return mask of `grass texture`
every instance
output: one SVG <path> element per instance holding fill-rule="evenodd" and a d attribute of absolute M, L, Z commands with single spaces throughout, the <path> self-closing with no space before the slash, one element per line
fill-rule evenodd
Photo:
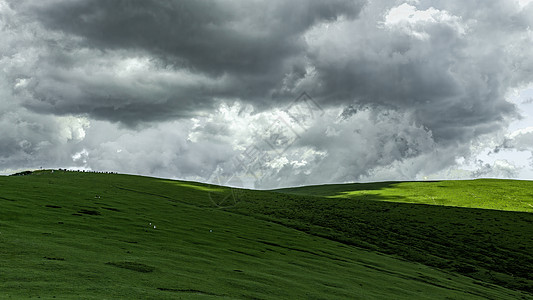
<path fill-rule="evenodd" d="M 414 191 L 404 194 L 405 198 L 395 202 L 383 195 L 367 193 L 363 199 L 351 192 L 360 190 L 311 191 L 312 196 L 303 190 L 267 191 L 240 190 L 197 183 L 117 174 L 101 174 L 45 170 L 21 176 L 0 177 L 0 298 L 89 299 L 417 299 L 532 299 L 533 215 L 523 206 L 523 212 L 468 208 L 405 203 Z M 530 201 L 511 185 L 508 193 L 523 202 Z M 477 188 L 478 195 L 492 186 L 488 181 L 485 186 Z M 505 182 L 494 181 L 494 186 L 505 188 Z M 390 191 L 392 196 L 401 192 Z M 499 207 L 505 209 L 506 202 Z"/>

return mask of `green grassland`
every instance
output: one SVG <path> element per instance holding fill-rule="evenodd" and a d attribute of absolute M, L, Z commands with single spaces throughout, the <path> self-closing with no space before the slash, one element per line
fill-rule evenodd
<path fill-rule="evenodd" d="M 384 201 L 466 207 L 516 211 L 533 212 L 533 181 L 489 179 L 476 179 L 478 180 L 407 182 L 385 182 L 367 183 L 337 184 L 313 186 L 308 186 L 297 188 L 279 189 L 280 192 L 308 195 L 322 196 L 330 198 L 367 199 L 377 199 Z"/>
<path fill-rule="evenodd" d="M 347 198 L 332 197 L 339 193 L 290 194 L 294 192 L 240 190 L 191 182 L 175 181 L 129 175 L 39 171 L 26 176 L 0 177 L 0 298 L 151 299 L 329 299 L 337 298 L 356 299 L 533 299 L 533 217 L 532 213 L 390 202 L 390 198 L 375 195 L 361 199 L 351 195 Z M 508 193 L 525 202 L 529 201 L 511 187 Z"/>

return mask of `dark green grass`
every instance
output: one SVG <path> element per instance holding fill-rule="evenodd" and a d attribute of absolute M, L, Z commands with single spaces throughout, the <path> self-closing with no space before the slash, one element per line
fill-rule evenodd
<path fill-rule="evenodd" d="M 464 275 L 511 288 L 533 292 L 533 214 L 523 212 L 512 212 L 403 203 L 395 203 L 367 200 L 343 199 L 330 199 L 310 196 L 280 195 L 273 200 L 271 195 L 255 192 L 230 210 L 246 214 L 250 214 L 287 225 L 307 233 L 377 251 L 398 255 L 408 260 L 420 262 L 447 271 L 460 273 Z"/>
<path fill-rule="evenodd" d="M 237 205 L 220 209 L 217 205 L 228 195 L 229 189 L 199 184 L 125 175 L 45 171 L 19 177 L 0 177 L 0 298 L 14 298 L 141 299 L 201 299 L 224 298 L 259 299 L 333 299 L 532 299 L 531 294 L 516 290 L 524 285 L 511 286 L 505 279 L 500 283 L 483 278 L 475 279 L 463 276 L 454 271 L 442 271 L 415 262 L 399 259 L 404 245 L 398 244 L 398 238 L 380 242 L 380 238 L 386 239 L 390 224 L 377 231 L 368 230 L 368 237 L 350 230 L 359 218 L 356 210 L 367 210 L 368 215 L 383 221 L 394 215 L 404 214 L 406 210 L 386 215 L 378 210 L 387 209 L 393 212 L 400 204 L 288 195 L 270 192 L 242 191 L 235 192 Z M 512 243 L 528 237 L 517 263 L 527 263 L 531 253 L 530 214 L 524 214 L 523 220 L 514 225 L 521 230 L 511 237 Z M 415 211 L 402 218 L 392 218 L 398 225 L 410 229 L 396 234 L 417 234 L 423 236 L 427 233 L 412 226 L 409 220 L 428 211 Z M 484 228 L 498 236 L 501 221 L 509 218 L 498 213 L 493 227 Z M 484 239 L 472 235 L 473 242 L 466 250 L 477 253 Z M 445 225 L 465 216 L 459 215 L 446 224 L 446 213 L 435 213 Z M 432 250 L 421 247 L 413 250 L 429 257 Z M 455 227 L 440 227 L 428 220 L 440 230 L 463 232 Z M 481 268 L 483 260 L 472 260 L 472 268 Z M 393 255 L 366 250 L 354 245 L 387 252 Z M 510 258 L 516 258 L 514 247 L 508 250 Z M 449 249 L 459 247 L 454 241 Z M 514 219 L 519 219 L 515 213 L 509 213 Z"/>

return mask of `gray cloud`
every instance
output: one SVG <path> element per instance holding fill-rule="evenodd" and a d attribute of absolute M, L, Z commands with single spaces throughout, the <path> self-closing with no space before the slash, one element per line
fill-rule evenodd
<path fill-rule="evenodd" d="M 264 187 L 333 181 L 352 181 L 366 178 L 411 179 L 421 174 L 436 172 L 454 164 L 456 156 L 470 156 L 470 146 L 488 136 L 501 134 L 511 121 L 519 117 L 516 106 L 505 99 L 509 89 L 524 87 L 533 81 L 533 54 L 531 49 L 532 3 L 522 8 L 515 2 L 506 0 L 493 1 L 489 4 L 476 1 L 411 1 L 407 4 L 391 1 L 245 1 L 79 1 L 52 0 L 48 1 L 0 1 L 0 73 L 2 85 L 0 92 L 0 122 L 7 130 L 0 135 L 0 169 L 47 163 L 172 177 L 209 178 L 218 166 L 225 166 L 226 172 L 235 171 L 229 162 L 245 147 L 263 138 L 276 111 L 287 105 L 305 89 L 327 112 L 337 112 L 318 121 L 314 120 L 289 151 L 274 157 L 265 165 L 269 175 L 260 183 Z M 523 149 L 527 143 L 517 139 L 502 146 Z"/>
<path fill-rule="evenodd" d="M 503 8 L 505 19 L 501 16 L 502 10 L 489 9 L 466 9 L 462 2 L 451 6 L 449 1 L 441 2 L 435 1 L 419 4 L 417 12 L 427 19 L 386 23 L 379 13 L 393 7 L 390 2 L 380 3 L 364 11 L 360 18 L 342 23 L 336 28 L 336 34 L 329 28 L 318 29 L 312 39 L 309 51 L 314 63 L 316 76 L 304 84 L 311 94 L 324 96 L 329 102 L 344 103 L 351 101 L 360 104 L 415 112 L 417 121 L 431 130 L 436 140 L 443 143 L 464 142 L 482 134 L 495 131 L 505 125 L 508 120 L 517 116 L 515 106 L 505 100 L 505 94 L 509 88 L 531 81 L 532 74 L 528 70 L 532 64 L 531 51 L 527 45 L 532 41 L 523 35 L 529 28 L 530 22 L 512 1 L 499 1 Z"/>
<path fill-rule="evenodd" d="M 530 151 L 533 155 L 533 127 L 530 127 L 522 129 L 516 131 L 509 136 L 505 138 L 501 144 L 494 148 L 493 152 L 498 153 L 503 150 L 514 149 L 520 151 Z"/>
<path fill-rule="evenodd" d="M 471 172 L 470 177 L 475 178 L 517 178 L 519 173 L 516 166 L 506 161 L 499 160 L 492 164 L 486 163 L 480 160 L 476 162 L 477 168 L 476 170 Z"/>
<path fill-rule="evenodd" d="M 524 104 L 532 104 L 533 102 L 533 98 L 529 98 L 525 100 L 521 103 Z"/>
<path fill-rule="evenodd" d="M 97 118 L 121 122 L 130 125 L 140 121 L 164 120 L 188 116 L 200 109 L 212 108 L 213 98 L 238 98 L 257 102 L 264 106 L 272 101 L 272 90 L 279 86 L 285 73 L 294 68 L 293 62 L 303 55 L 306 47 L 302 34 L 317 23 L 334 21 L 342 16 L 350 18 L 357 16 L 362 4 L 356 2 L 339 0 L 325 3 L 321 1 L 258 1 L 242 3 L 230 1 L 54 1 L 15 1 L 10 6 L 23 21 L 34 23 L 43 39 L 39 46 L 41 52 L 32 71 L 34 84 L 29 87 L 32 97 L 26 104 L 31 109 L 61 114 L 70 113 L 88 113 Z M 117 62 L 128 60 L 149 60 L 145 69 L 131 70 L 131 76 L 116 73 Z"/>
<path fill-rule="evenodd" d="M 86 168 L 105 171 L 112 170 L 126 173 L 141 174 L 174 178 L 186 178 L 194 180 L 203 180 L 209 177 L 218 162 L 230 159 L 235 153 L 231 146 L 215 140 L 202 140 L 195 143 L 188 140 L 188 134 L 191 127 L 191 122 L 166 122 L 138 130 L 133 130 L 125 128 L 119 129 L 106 122 L 93 122 L 92 126 L 87 131 L 88 138 L 84 141 L 83 159 L 75 162 Z M 101 132 L 107 132 L 103 136 Z"/>
<path fill-rule="evenodd" d="M 231 144 L 235 150 L 231 159 L 221 161 L 218 165 L 219 170 L 210 176 L 223 182 L 232 178 L 237 182 L 248 183 L 250 187 L 261 188 L 274 188 L 280 186 L 323 183 L 328 182 L 351 182 L 366 178 L 376 178 L 380 180 L 402 179 L 406 180 L 411 179 L 422 173 L 431 174 L 454 163 L 456 155 L 469 155 L 469 146 L 443 148 L 436 144 L 430 132 L 413 122 L 413 115 L 392 110 L 386 111 L 363 107 L 347 116 L 346 111 L 338 109 L 326 109 L 323 114 L 305 114 L 307 105 L 303 104 L 299 111 L 308 118 L 294 120 L 282 110 L 258 113 L 244 110 L 239 121 L 245 124 L 250 124 L 254 128 L 229 123 L 232 119 L 237 121 L 240 107 L 229 107 L 213 115 L 206 116 L 197 123 L 192 135 L 195 141 L 210 141 L 217 140 L 221 143 Z"/>
<path fill-rule="evenodd" d="M 192 116 L 196 110 L 212 108 L 214 98 L 236 98 L 263 108 L 288 100 L 304 88 L 325 105 L 337 105 L 354 103 L 418 112 L 417 121 L 432 130 L 436 139 L 446 141 L 460 139 L 464 141 L 503 126 L 506 117 L 514 117 L 515 107 L 503 99 L 507 88 L 530 80 L 527 55 L 529 43 L 518 39 L 531 24 L 526 11 L 507 1 L 499 1 L 499 10 L 484 5 L 470 9 L 465 5 L 447 1 L 423 1 L 417 6 L 418 12 L 433 13 L 431 20 L 386 24 L 384 16 L 394 5 L 390 2 L 371 2 L 359 16 L 363 3 L 351 1 L 291 1 L 256 1 L 245 4 L 228 1 L 22 1 L 12 2 L 12 7 L 25 21 L 37 20 L 44 28 L 42 34 L 47 40 L 45 53 L 41 54 L 32 73 L 33 85 L 28 87 L 33 97 L 25 103 L 31 109 L 61 114 L 72 113 L 88 113 L 97 118 L 121 122 L 130 125 L 143 121 L 162 120 Z M 117 74 L 117 62 L 128 62 L 149 61 L 128 74 Z M 45 36 L 52 31 L 59 37 Z"/>
<path fill-rule="evenodd" d="M 37 114 L 12 104 L 11 99 L 4 97 L 0 104 L 0 128 L 2 128 L 0 136 L 0 173 L 4 170 L 19 170 L 25 168 L 37 168 L 41 166 L 50 167 L 61 167 L 72 163 L 71 157 L 72 153 L 78 151 L 85 136 L 85 131 L 90 123 L 86 118 L 64 117 L 58 117 L 47 115 Z M 7 96 L 8 93 L 1 93 Z"/>

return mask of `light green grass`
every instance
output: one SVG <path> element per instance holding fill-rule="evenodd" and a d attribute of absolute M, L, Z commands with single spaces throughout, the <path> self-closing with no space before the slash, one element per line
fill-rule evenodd
<path fill-rule="evenodd" d="M 308 195 L 322 196 L 330 198 L 343 198 L 364 200 L 364 199 L 396 202 L 413 203 L 478 208 L 503 210 L 533 212 L 533 181 L 489 179 L 475 179 L 477 180 L 409 182 L 387 182 L 344 184 L 340 184 L 313 186 L 308 186 L 297 188 L 279 189 L 280 192 Z"/>
<path fill-rule="evenodd" d="M 323 199 L 255 191 L 239 191 L 236 206 L 220 209 L 213 204 L 213 199 L 226 197 L 230 189 L 194 183 L 125 175 L 43 171 L 22 177 L 0 177 L 0 298 L 133 299 L 332 299 L 532 299 L 531 294 L 503 287 L 486 280 L 463 276 L 457 272 L 443 271 L 400 258 L 391 248 L 384 248 L 390 255 L 363 249 L 340 237 L 343 233 L 355 240 L 360 237 L 337 226 L 346 220 L 330 215 L 331 226 L 321 226 L 318 220 L 306 220 L 315 217 Z M 378 232 L 365 241 L 379 249 L 380 245 L 371 240 L 382 236 Z M 352 201 L 345 199 L 331 199 L 325 201 Z M 369 215 L 375 207 L 367 205 Z"/>

